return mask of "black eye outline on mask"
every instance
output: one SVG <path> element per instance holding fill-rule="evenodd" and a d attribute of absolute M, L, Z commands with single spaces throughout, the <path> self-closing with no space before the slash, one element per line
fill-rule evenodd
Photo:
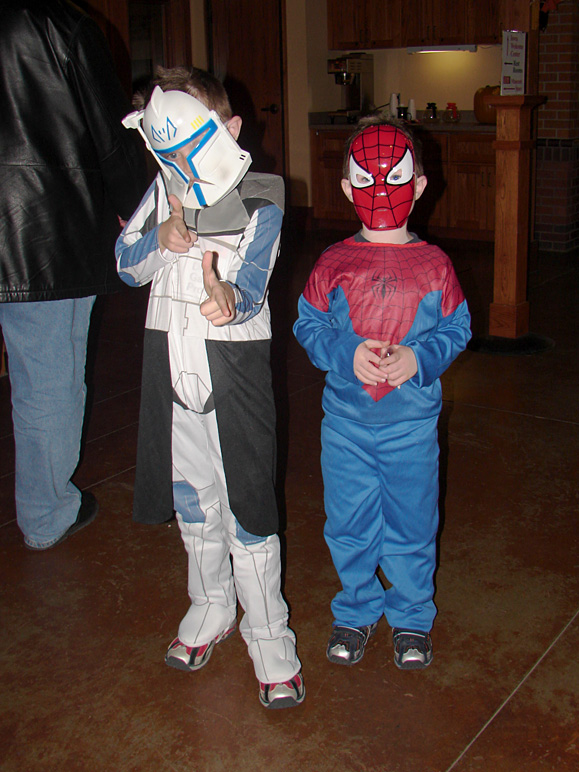
<path fill-rule="evenodd" d="M 352 186 L 359 189 L 369 187 L 375 183 L 374 177 L 366 170 L 361 167 L 351 154 L 349 162 L 349 179 Z M 360 176 L 362 180 L 357 179 Z"/>
<path fill-rule="evenodd" d="M 401 160 L 390 171 L 386 176 L 385 183 L 393 185 L 403 185 L 408 183 L 414 175 L 414 160 L 410 148 L 406 148 L 405 152 Z M 352 186 L 359 189 L 365 188 L 375 184 L 375 179 L 373 175 L 358 164 L 351 154 L 349 162 L 349 180 Z"/>
<path fill-rule="evenodd" d="M 412 154 L 409 148 L 406 148 L 404 155 L 400 161 L 391 169 L 386 178 L 386 183 L 393 185 L 403 185 L 408 183 L 412 178 L 414 174 L 414 162 Z M 401 175 L 396 179 L 396 175 Z"/>

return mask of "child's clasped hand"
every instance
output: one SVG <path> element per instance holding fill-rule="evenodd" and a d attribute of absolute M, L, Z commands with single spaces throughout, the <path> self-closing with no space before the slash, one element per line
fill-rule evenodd
<path fill-rule="evenodd" d="M 367 385 L 374 385 L 387 382 L 393 387 L 398 387 L 413 377 L 418 371 L 417 361 L 413 350 L 409 347 L 395 344 L 391 346 L 390 341 L 380 341 L 368 339 L 359 344 L 354 355 L 354 373 L 361 382 Z"/>

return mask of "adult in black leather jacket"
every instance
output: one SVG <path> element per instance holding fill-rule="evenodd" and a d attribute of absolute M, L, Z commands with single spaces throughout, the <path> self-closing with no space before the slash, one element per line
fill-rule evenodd
<path fill-rule="evenodd" d="M 139 147 L 120 121 L 131 108 L 117 78 L 106 42 L 97 24 L 65 0 L 2 0 L 0 7 L 0 323 L 8 355 L 16 449 L 16 515 L 28 548 L 45 550 L 88 523 L 96 516 L 97 503 L 89 493 L 82 493 L 69 481 L 78 460 L 84 412 L 86 341 L 94 296 L 120 288 L 114 257 L 114 244 L 119 231 L 119 218 L 128 219 L 139 202 L 145 187 L 144 164 Z"/>
<path fill-rule="evenodd" d="M 13 0 L 2 4 L 0 12 L 0 244 L 0 302 L 50 300 L 104 293 L 120 286 L 113 257 L 114 244 L 119 232 L 118 214 L 126 220 L 136 208 L 144 191 L 141 181 L 144 163 L 131 135 L 119 122 L 131 108 L 118 82 L 104 38 L 95 22 L 59 0 Z"/>

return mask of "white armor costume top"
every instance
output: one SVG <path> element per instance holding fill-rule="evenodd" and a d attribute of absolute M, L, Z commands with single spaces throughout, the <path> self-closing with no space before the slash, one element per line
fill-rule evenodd
<path fill-rule="evenodd" d="M 243 197 L 237 188 L 216 204 L 203 210 L 184 209 L 184 217 L 188 226 L 199 235 L 187 254 L 177 254 L 159 250 L 156 229 L 148 231 L 152 224 L 161 223 L 169 217 L 170 211 L 162 177 L 158 175 L 139 208 L 125 228 L 118 242 L 119 273 L 125 282 L 138 286 L 151 282 L 146 327 L 189 338 L 220 341 L 268 340 L 271 336 L 270 315 L 267 299 L 267 288 L 279 247 L 283 199 L 283 184 L 280 178 L 272 175 L 255 175 L 248 173 L 242 184 Z M 200 305 L 207 297 L 203 284 L 202 257 L 207 249 L 218 253 L 217 270 L 221 279 L 228 282 L 234 291 L 236 303 L 236 316 L 232 323 L 219 327 L 213 325 L 200 313 Z M 205 366 L 199 360 L 194 377 L 183 378 L 183 361 L 176 362 L 173 349 L 171 355 L 173 386 L 181 400 L 191 409 L 202 413 L 210 392 Z"/>
<path fill-rule="evenodd" d="M 216 340 L 252 340 L 267 339 L 271 336 L 266 291 L 279 247 L 279 226 L 282 216 L 283 192 L 280 177 L 247 174 L 245 187 L 256 202 L 256 211 L 250 216 L 236 189 L 213 207 L 203 210 L 184 210 L 184 217 L 188 226 L 199 236 L 186 255 L 160 251 L 155 231 L 146 231 L 153 217 L 159 224 L 169 217 L 170 211 L 162 180 L 158 176 L 117 242 L 120 276 L 126 282 L 137 287 L 152 281 L 146 328 L 179 332 L 183 335 Z M 236 299 L 236 316 L 233 323 L 216 328 L 201 315 L 199 306 L 208 297 L 204 290 L 201 260 L 206 249 L 218 252 L 217 268 L 220 278 L 232 286 Z M 260 199 L 277 200 L 277 212 L 267 211 L 268 223 L 264 223 L 265 211 L 257 208 Z M 129 259 L 124 259 L 124 249 L 140 242 L 137 249 L 132 251 Z M 277 234 L 266 245 L 267 231 L 273 235 L 277 225 Z M 223 232 L 218 222 L 227 222 L 228 232 Z M 260 244 L 254 243 L 259 228 Z"/>

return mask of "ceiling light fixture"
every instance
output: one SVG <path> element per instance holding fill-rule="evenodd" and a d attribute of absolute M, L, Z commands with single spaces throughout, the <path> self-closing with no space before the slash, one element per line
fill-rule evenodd
<path fill-rule="evenodd" d="M 407 54 L 424 53 L 436 53 L 459 52 L 471 52 L 473 53 L 477 51 L 477 45 L 463 45 L 433 46 L 427 46 L 407 47 Z"/>

